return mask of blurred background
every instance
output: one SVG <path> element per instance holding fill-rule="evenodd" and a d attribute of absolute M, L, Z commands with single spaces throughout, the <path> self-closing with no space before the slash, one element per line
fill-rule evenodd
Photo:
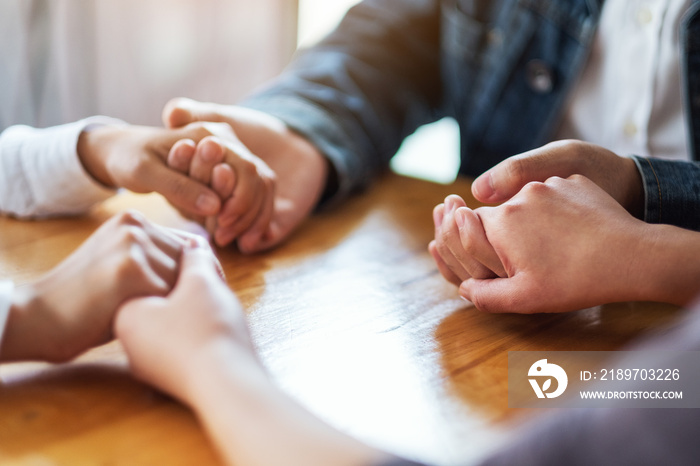
<path fill-rule="evenodd" d="M 0 130 L 13 124 L 26 124 L 42 127 L 59 124 L 98 114 L 116 117 L 135 124 L 160 125 L 161 108 L 171 97 L 186 96 L 197 100 L 234 103 L 263 83 L 281 72 L 297 48 L 311 46 L 336 26 L 343 16 L 359 0 L 0 0 Z M 401 173 L 447 184 L 455 178 L 459 161 L 459 145 L 457 124 L 446 119 L 420 129 L 406 141 L 392 163 L 392 169 Z"/>

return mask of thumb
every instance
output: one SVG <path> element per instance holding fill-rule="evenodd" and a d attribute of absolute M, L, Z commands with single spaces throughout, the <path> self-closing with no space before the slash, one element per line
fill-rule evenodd
<path fill-rule="evenodd" d="M 459 295 L 473 303 L 475 307 L 481 311 L 491 313 L 505 313 L 509 312 L 522 313 L 530 312 L 522 304 L 520 285 L 520 277 L 517 275 L 511 278 L 505 278 L 483 279 L 470 278 L 461 283 L 459 290 Z"/>
<path fill-rule="evenodd" d="M 217 194 L 208 187 L 201 183 L 183 174 L 169 168 L 164 165 L 154 165 L 143 173 L 144 179 L 150 180 L 150 191 L 154 191 L 164 196 L 174 206 L 192 215 L 210 216 L 218 214 L 221 207 L 221 201 Z"/>
<path fill-rule="evenodd" d="M 533 180 L 534 173 L 532 173 L 531 167 L 528 159 L 519 159 L 512 157 L 500 163 L 479 176 L 472 184 L 472 193 L 478 201 L 488 203 L 495 203 L 507 200 L 519 192 L 524 185 Z"/>
<path fill-rule="evenodd" d="M 472 193 L 477 200 L 487 203 L 494 203 L 506 201 L 519 192 L 527 183 L 535 181 L 543 182 L 554 176 L 565 178 L 578 171 L 578 160 L 572 157 L 564 144 L 553 143 L 540 148 L 508 158 L 487 171 L 477 178 L 472 185 Z"/>
<path fill-rule="evenodd" d="M 164 126 L 168 128 L 178 128 L 197 121 L 226 122 L 224 116 L 213 108 L 216 104 L 198 102 L 194 100 L 186 98 L 174 98 L 169 101 L 163 109 L 162 118 Z"/>

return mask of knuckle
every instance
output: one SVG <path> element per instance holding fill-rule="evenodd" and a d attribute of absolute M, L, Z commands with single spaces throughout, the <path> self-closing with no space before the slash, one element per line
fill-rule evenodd
<path fill-rule="evenodd" d="M 136 177 L 143 174 L 148 168 L 150 162 L 150 158 L 143 154 L 139 154 L 131 157 L 125 157 L 122 161 L 123 164 L 127 173 L 131 174 L 132 177 Z"/>
<path fill-rule="evenodd" d="M 457 204 L 459 206 L 463 205 L 463 199 L 459 195 L 453 194 L 451 194 L 446 197 L 445 201 L 450 200 L 455 204 Z"/>
<path fill-rule="evenodd" d="M 467 210 L 464 214 L 465 223 L 464 224 L 464 233 L 470 237 L 474 235 L 485 236 L 483 225 L 479 216 L 475 211 L 471 210 Z"/>
<path fill-rule="evenodd" d="M 442 258 L 443 262 L 447 263 L 446 261 L 453 255 L 447 245 L 447 241 L 443 238 L 444 239 L 436 241 L 436 250 L 439 256 Z"/>
<path fill-rule="evenodd" d="M 544 193 L 548 191 L 548 187 L 545 183 L 537 181 L 528 182 L 523 188 L 522 193 L 530 195 L 539 195 Z"/>
<path fill-rule="evenodd" d="M 207 126 L 206 122 L 199 121 L 195 121 L 187 124 L 187 129 L 191 131 L 196 135 L 200 135 L 203 137 L 211 133 L 207 130 Z"/>
<path fill-rule="evenodd" d="M 166 197 L 173 199 L 182 199 L 186 197 L 189 191 L 187 180 L 190 178 L 173 177 L 168 180 L 167 185 L 168 194 Z"/>
<path fill-rule="evenodd" d="M 590 156 L 589 144 L 580 140 L 568 139 L 566 140 L 559 141 L 559 145 L 556 147 L 557 153 L 560 157 L 569 159 L 577 162 Z"/>
<path fill-rule="evenodd" d="M 574 139 L 563 139 L 561 140 L 555 141 L 547 144 L 545 147 L 555 150 L 576 150 L 582 146 L 582 141 Z"/>
<path fill-rule="evenodd" d="M 584 176 L 580 174 L 573 174 L 567 178 L 568 180 L 577 183 L 575 184 L 588 183 L 590 180 Z"/>
<path fill-rule="evenodd" d="M 124 225 L 121 231 L 121 242 L 125 247 L 129 248 L 128 257 L 130 257 L 136 253 L 131 248 L 136 245 L 141 246 L 146 240 L 147 235 L 145 232 L 140 226 L 130 224 L 128 225 Z"/>
<path fill-rule="evenodd" d="M 153 162 L 148 156 L 142 155 L 131 157 L 125 157 L 120 163 L 119 171 L 123 173 L 124 178 L 123 187 L 130 189 L 132 191 L 142 193 L 151 192 L 149 180 L 153 170 Z"/>
<path fill-rule="evenodd" d="M 429 253 L 433 255 L 437 254 L 437 239 L 434 239 L 430 241 L 427 248 Z"/>
<path fill-rule="evenodd" d="M 196 142 L 198 142 L 209 136 L 214 134 L 209 125 L 209 123 L 200 121 L 195 121 L 190 123 L 185 127 L 185 131 L 189 138 L 190 138 Z"/>
<path fill-rule="evenodd" d="M 477 244 L 472 234 L 462 235 L 461 242 L 462 246 L 465 253 L 470 256 L 474 256 L 478 251 Z"/>
<path fill-rule="evenodd" d="M 145 221 L 145 219 L 141 213 L 133 209 L 127 209 L 116 215 L 118 225 L 133 226 L 138 226 L 142 225 Z"/>
<path fill-rule="evenodd" d="M 550 187 L 555 188 L 562 186 L 564 184 L 565 180 L 564 178 L 557 176 L 552 176 L 547 179 L 544 183 L 546 187 Z"/>
<path fill-rule="evenodd" d="M 589 144 L 580 140 L 570 139 L 564 141 L 564 146 L 567 150 L 581 152 L 586 150 Z"/>
<path fill-rule="evenodd" d="M 498 208 L 498 212 L 501 214 L 497 218 L 498 222 L 499 221 L 504 218 L 515 216 L 521 212 L 523 208 L 522 204 L 515 202 L 509 202 L 505 204 Z"/>
<path fill-rule="evenodd" d="M 205 123 L 207 131 L 214 135 L 218 135 L 222 137 L 231 139 L 234 137 L 235 133 L 230 125 L 226 123 L 220 122 L 208 122 Z"/>

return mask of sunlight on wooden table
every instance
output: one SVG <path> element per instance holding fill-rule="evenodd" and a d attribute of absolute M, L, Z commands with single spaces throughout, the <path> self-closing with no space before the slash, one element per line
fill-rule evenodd
<path fill-rule="evenodd" d="M 456 288 L 442 280 L 426 248 L 433 235 L 431 209 L 451 193 L 463 195 L 470 206 L 479 206 L 469 194 L 469 182 L 460 178 L 451 187 L 388 174 L 373 188 L 331 212 L 321 213 L 306 223 L 285 245 L 265 254 L 244 257 L 232 248 L 217 251 L 230 283 L 248 312 L 253 338 L 270 373 L 287 392 L 328 423 L 375 446 L 416 459 L 442 464 L 458 464 L 479 457 L 497 444 L 509 426 L 542 413 L 534 410 L 512 410 L 507 407 L 507 351 L 512 350 L 614 350 L 643 332 L 671 321 L 681 312 L 670 306 L 646 303 L 622 303 L 560 315 L 487 315 L 458 298 Z M 191 411 L 131 378 L 121 346 L 117 342 L 92 350 L 68 365 L 14 364 L 0 366 L 0 463 L 16 465 L 192 465 L 219 464 L 216 456 Z M 0 218 L 0 276 L 20 283 L 41 275 L 73 251 L 99 224 L 119 209 L 136 208 L 158 223 L 195 230 L 196 226 L 180 218 L 158 195 L 121 194 L 85 218 L 27 222 Z"/>

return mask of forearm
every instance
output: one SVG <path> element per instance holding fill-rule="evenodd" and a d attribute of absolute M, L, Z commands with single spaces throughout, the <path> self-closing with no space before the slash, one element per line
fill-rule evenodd
<path fill-rule="evenodd" d="M 245 465 L 272 465 L 283 464 L 291 466 L 331 465 L 363 465 L 378 464 L 389 456 L 373 449 L 337 431 L 318 419 L 276 388 L 257 361 L 253 360 L 249 353 L 231 345 L 221 344 L 214 348 L 197 366 L 197 373 L 191 384 L 187 401 L 193 408 L 228 464 Z"/>
<path fill-rule="evenodd" d="M 639 300 L 650 300 L 682 305 L 690 303 L 700 291 L 700 239 L 700 233 L 668 225 L 648 225 L 646 237 L 641 240 L 643 245 L 639 250 L 639 263 L 635 264 L 635 274 L 638 278 L 635 287 L 640 291 Z"/>
<path fill-rule="evenodd" d="M 629 301 L 646 301 L 665 302 L 682 306 L 690 303 L 700 291 L 700 249 L 700 233 L 669 225 L 650 224 L 628 217 L 614 221 L 603 221 L 599 226 L 604 232 L 589 245 L 578 245 L 586 255 L 579 257 L 584 274 L 572 285 L 590 288 L 589 296 L 595 296 L 593 304 Z"/>

